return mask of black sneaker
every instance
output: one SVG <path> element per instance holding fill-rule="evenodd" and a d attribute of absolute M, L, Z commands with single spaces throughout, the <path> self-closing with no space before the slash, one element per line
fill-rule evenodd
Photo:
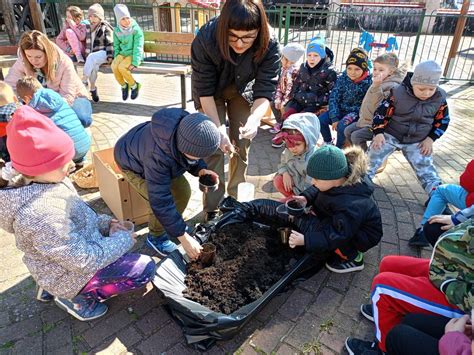
<path fill-rule="evenodd" d="M 424 235 L 423 228 L 421 227 L 419 228 L 418 228 L 413 236 L 408 242 L 409 246 L 416 247 L 426 247 L 430 245 L 425 236 Z"/>
<path fill-rule="evenodd" d="M 39 302 L 47 303 L 53 300 L 54 298 L 54 296 L 37 285 L 36 288 L 36 300 L 41 301 Z"/>
<path fill-rule="evenodd" d="M 205 218 L 205 222 L 208 222 L 214 220 L 218 215 L 218 211 L 210 211 L 206 213 Z"/>
<path fill-rule="evenodd" d="M 383 352 L 379 348 L 377 343 L 375 342 L 361 340 L 356 338 L 348 337 L 345 342 L 345 346 L 347 351 L 348 351 L 349 355 L 383 355 Z"/>
<path fill-rule="evenodd" d="M 90 91 L 92 99 L 95 103 L 99 102 L 99 98 L 98 94 L 97 89 L 93 90 Z"/>
<path fill-rule="evenodd" d="M 329 261 L 325 263 L 326 268 L 333 272 L 338 273 L 346 273 L 363 270 L 364 268 L 363 253 L 358 253 L 357 257 L 351 260 L 343 260 L 337 256 L 334 260 Z"/>
<path fill-rule="evenodd" d="M 136 81 L 135 88 L 133 86 L 131 89 L 131 99 L 134 100 L 138 97 L 139 91 L 141 87 L 141 84 L 137 82 Z"/>
<path fill-rule="evenodd" d="M 125 101 L 128 99 L 129 91 L 129 87 L 127 83 L 125 83 L 125 85 L 121 87 L 122 94 L 122 98 L 124 102 Z"/>
<path fill-rule="evenodd" d="M 360 306 L 360 311 L 363 316 L 367 319 L 373 322 L 374 322 L 373 312 L 373 308 L 372 304 L 364 304 Z"/>

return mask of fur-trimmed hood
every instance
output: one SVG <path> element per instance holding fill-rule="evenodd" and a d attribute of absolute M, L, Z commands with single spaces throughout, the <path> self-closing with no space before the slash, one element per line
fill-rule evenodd
<path fill-rule="evenodd" d="M 342 186 L 354 185 L 358 183 L 362 182 L 363 178 L 367 173 L 368 168 L 368 164 L 366 155 L 362 149 L 358 146 L 354 146 L 344 149 L 344 153 L 347 159 L 350 166 L 350 174 L 345 182 Z"/>

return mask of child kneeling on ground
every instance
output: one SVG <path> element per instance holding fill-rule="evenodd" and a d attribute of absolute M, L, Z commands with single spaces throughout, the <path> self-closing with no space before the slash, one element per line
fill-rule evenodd
<path fill-rule="evenodd" d="M 292 115 L 283 122 L 282 131 L 275 136 L 285 142 L 286 147 L 281 156 L 281 162 L 278 167 L 278 171 L 273 180 L 275 188 L 287 198 L 299 194 L 311 186 L 310 178 L 307 176 L 306 167 L 308 160 L 317 148 L 316 146 L 319 136 L 320 126 L 318 118 L 314 113 L 298 113 Z"/>
<path fill-rule="evenodd" d="M 344 150 L 328 145 L 317 150 L 308 161 L 307 173 L 312 179 L 312 186 L 296 198 L 305 205 L 310 207 L 316 216 L 309 215 L 301 223 L 296 223 L 301 233 L 293 230 L 289 239 L 290 248 L 304 244 L 307 251 L 322 252 L 331 251 L 335 252 L 332 259 L 326 263 L 326 267 L 331 271 L 338 273 L 345 273 L 364 269 L 363 253 L 378 244 L 383 234 L 381 216 L 380 212 L 372 196 L 374 190 L 371 183 L 366 177 L 367 164 L 364 152 L 358 147 L 354 147 Z"/>
<path fill-rule="evenodd" d="M 0 227 L 15 235 L 17 247 L 24 253 L 23 261 L 40 288 L 39 295 L 42 301 L 50 301 L 53 295 L 57 305 L 79 320 L 88 321 L 104 315 L 108 308 L 103 301 L 113 296 L 145 286 L 153 277 L 156 263 L 148 256 L 128 252 L 135 242 L 135 234 L 126 229 L 120 222 L 106 215 L 99 215 L 80 198 L 67 176 L 73 165 L 74 147 L 71 138 L 46 117 L 27 106 L 17 109 L 7 128 L 7 145 L 12 160 L 2 170 L 2 177 L 14 183 L 0 189 Z"/>
<path fill-rule="evenodd" d="M 373 124 L 374 138 L 369 150 L 369 177 L 373 179 L 377 171 L 382 164 L 395 150 L 400 149 L 414 170 L 424 190 L 430 195 L 441 184 L 441 180 L 434 165 L 432 154 L 434 141 L 440 138 L 446 130 L 450 121 L 446 96 L 446 92 L 438 86 L 442 68 L 434 61 L 429 60 L 417 65 L 413 73 L 408 73 L 403 82 L 392 90 L 390 97 L 383 101 L 375 113 Z"/>

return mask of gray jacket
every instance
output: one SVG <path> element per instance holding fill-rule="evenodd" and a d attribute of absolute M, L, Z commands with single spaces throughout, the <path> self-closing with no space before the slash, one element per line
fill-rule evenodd
<path fill-rule="evenodd" d="M 432 129 L 434 118 L 439 109 L 446 101 L 446 92 L 438 86 L 433 96 L 426 100 L 420 100 L 414 96 L 411 85 L 409 82 L 409 77 L 406 77 L 403 83 L 399 85 L 392 90 L 393 102 L 395 109 L 389 122 L 385 128 L 385 132 L 395 137 L 400 143 L 407 144 L 420 142 L 426 138 Z"/>
<path fill-rule="evenodd" d="M 78 195 L 70 180 L 66 178 L 62 183 L 52 184 L 42 184 L 36 183 L 19 187 L 0 189 L 0 227 L 10 233 L 14 233 L 17 247 L 24 253 L 23 260 L 32 276 L 41 287 L 56 296 L 70 299 L 78 294 L 96 272 L 114 262 L 132 247 L 133 242 L 128 231 L 119 231 L 107 238 L 111 217 L 104 215 L 97 215 Z"/>
<path fill-rule="evenodd" d="M 320 132 L 320 123 L 318 118 L 316 115 L 308 113 L 290 115 L 283 123 L 282 129 L 295 129 L 302 133 L 305 139 L 306 145 L 306 150 L 302 155 L 298 156 L 293 155 L 288 149 L 284 150 L 281 156 L 281 161 L 278 167 L 277 174 L 282 174 L 287 171 L 292 178 L 294 186 L 293 189 L 293 193 L 297 195 L 299 194 L 311 186 L 311 179 L 306 173 L 307 163 L 310 157 L 314 152 L 317 149 L 316 144 L 319 138 Z"/>
<path fill-rule="evenodd" d="M 390 94 L 390 90 L 402 82 L 406 74 L 406 69 L 397 69 L 393 74 L 389 76 L 379 85 L 375 86 L 372 84 L 369 88 L 362 102 L 359 114 L 359 119 L 356 124 L 357 127 L 372 127 L 373 119 L 375 111 L 378 107 L 383 99 L 387 98 Z"/>

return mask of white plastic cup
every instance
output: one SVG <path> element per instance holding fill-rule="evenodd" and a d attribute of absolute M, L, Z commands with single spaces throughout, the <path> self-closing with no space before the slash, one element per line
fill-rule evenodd
<path fill-rule="evenodd" d="M 246 182 L 241 182 L 243 183 L 239 183 L 237 191 L 237 200 L 241 202 L 246 202 L 254 200 L 255 191 L 255 187 L 252 183 Z"/>

